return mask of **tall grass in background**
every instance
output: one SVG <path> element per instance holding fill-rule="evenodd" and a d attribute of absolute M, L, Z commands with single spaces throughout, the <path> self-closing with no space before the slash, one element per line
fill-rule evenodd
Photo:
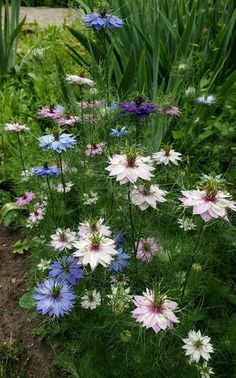
<path fill-rule="evenodd" d="M 225 1 L 215 0 L 177 0 L 173 1 L 165 0 L 133 1 L 109 0 L 112 10 L 125 20 L 126 25 L 114 35 L 106 33 L 106 59 L 109 70 L 109 77 L 121 100 L 136 91 L 143 92 L 155 103 L 160 103 L 164 96 L 180 105 L 186 88 L 190 85 L 196 88 L 199 93 L 206 93 L 217 92 L 217 104 L 204 113 L 208 119 L 222 103 L 236 81 L 236 69 L 234 55 L 234 47 L 236 43 L 236 31 L 235 27 L 236 15 L 235 3 L 231 0 Z M 95 67 L 105 58 L 103 45 L 96 42 L 94 36 L 74 28 L 69 27 L 70 32 L 87 51 Z M 153 138 L 156 142 L 152 149 L 159 148 L 168 127 L 163 124 L 157 129 L 153 123 Z M 79 52 L 68 45 L 70 55 L 82 66 L 89 67 L 90 62 L 84 59 Z M 94 0 L 88 1 L 75 0 L 76 4 L 86 13 L 92 12 L 94 8 Z M 179 137 L 178 133 L 174 134 Z"/>
<path fill-rule="evenodd" d="M 16 59 L 17 39 L 26 18 L 20 21 L 19 17 L 21 1 L 19 0 L 11 0 L 11 3 L 9 5 L 9 0 L 0 0 L 0 83 L 3 81 L 4 77 L 12 66 L 15 64 Z"/>

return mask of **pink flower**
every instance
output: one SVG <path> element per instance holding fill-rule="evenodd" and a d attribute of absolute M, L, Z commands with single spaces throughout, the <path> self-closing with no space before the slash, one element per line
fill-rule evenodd
<path fill-rule="evenodd" d="M 66 78 L 66 80 L 71 84 L 85 85 L 92 86 L 95 84 L 94 81 L 88 78 L 83 77 L 85 76 L 72 75 L 68 75 L 67 73 Z"/>
<path fill-rule="evenodd" d="M 156 242 L 154 238 L 148 237 L 150 238 L 144 239 L 140 239 L 140 241 L 138 243 L 137 254 L 137 258 L 143 261 L 150 262 L 155 255 L 159 252 L 160 252 L 160 247 Z"/>
<path fill-rule="evenodd" d="M 151 172 L 155 169 L 152 165 L 152 161 L 150 157 L 143 157 L 139 156 L 135 153 L 126 154 L 122 155 L 115 154 L 112 158 L 109 158 L 109 165 L 106 169 L 109 173 L 110 176 L 116 176 L 116 181 L 119 181 L 121 185 L 129 182 L 134 183 L 136 182 L 138 178 L 149 181 L 153 175 Z"/>
<path fill-rule="evenodd" d="M 165 115 L 174 116 L 179 116 L 183 113 L 181 111 L 178 107 L 174 106 L 170 106 L 172 107 L 166 109 L 160 108 L 158 108 L 158 111 L 163 114 Z"/>
<path fill-rule="evenodd" d="M 38 114 L 45 118 L 53 119 L 57 119 L 63 117 L 64 115 L 64 109 L 62 106 L 58 105 L 54 107 L 52 106 L 46 106 L 38 110 Z"/>
<path fill-rule="evenodd" d="M 77 116 L 71 116 L 67 118 L 60 118 L 57 120 L 57 124 L 60 126 L 71 126 L 73 127 L 76 122 L 80 120 L 81 119 Z"/>
<path fill-rule="evenodd" d="M 162 150 L 158 152 L 153 154 L 153 158 L 157 165 L 162 164 L 166 165 L 170 163 L 172 163 L 175 165 L 179 165 L 178 161 L 181 161 L 181 153 L 179 153 L 172 149 L 160 149 Z"/>
<path fill-rule="evenodd" d="M 227 192 L 219 191 L 214 194 L 209 194 L 207 190 L 191 190 L 189 191 L 181 191 L 184 197 L 180 199 L 185 207 L 193 207 L 193 214 L 197 214 L 201 216 L 202 219 L 206 222 L 214 218 L 222 218 L 228 221 L 227 212 L 228 208 L 236 212 L 236 203 L 231 200 L 231 195 Z"/>
<path fill-rule="evenodd" d="M 15 123 L 9 124 L 11 123 L 6 123 L 4 130 L 10 132 L 16 132 L 21 133 L 22 131 L 22 133 L 30 130 L 30 128 L 24 125 L 20 125 L 19 123 Z"/>
<path fill-rule="evenodd" d="M 173 312 L 177 307 L 177 303 L 168 299 L 166 296 L 157 296 L 157 298 L 152 290 L 146 289 L 146 292 L 143 292 L 143 296 L 134 296 L 134 301 L 133 301 L 137 308 L 130 313 L 134 314 L 131 316 L 136 319 L 137 322 L 142 323 L 145 328 L 151 328 L 157 333 L 162 330 L 169 328 L 173 328 L 174 323 L 179 323 L 178 319 Z"/>
<path fill-rule="evenodd" d="M 35 197 L 35 193 L 33 192 L 27 192 L 23 195 L 25 196 L 20 197 L 16 202 L 16 205 L 20 207 L 20 206 L 24 206 L 29 204 L 34 198 Z"/>
<path fill-rule="evenodd" d="M 142 185 L 140 186 L 134 186 L 131 192 L 131 202 L 135 205 L 136 205 L 143 211 L 149 208 L 149 207 L 156 208 L 157 203 L 162 203 L 166 201 L 165 196 L 168 193 L 165 191 L 160 189 L 158 185 L 152 185 L 148 188 L 147 188 Z"/>
<path fill-rule="evenodd" d="M 104 149 L 105 145 L 105 143 L 104 142 L 100 142 L 102 143 L 92 144 L 87 145 L 87 148 L 85 152 L 86 156 L 88 156 L 93 157 L 97 155 L 101 155 Z"/>

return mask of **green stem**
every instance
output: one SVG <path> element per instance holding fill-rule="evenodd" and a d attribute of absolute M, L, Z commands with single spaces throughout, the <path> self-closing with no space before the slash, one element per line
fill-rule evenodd
<path fill-rule="evenodd" d="M 66 204 L 65 189 L 66 185 L 64 177 L 63 169 L 62 158 L 60 152 L 59 154 L 59 159 L 60 167 L 61 175 L 63 190 L 63 196 L 65 204 Z"/>
<path fill-rule="evenodd" d="M 46 179 L 49 193 L 51 199 L 53 212 L 53 216 L 55 217 L 55 211 L 54 202 L 53 195 L 51 189 L 49 179 L 47 175 Z"/>
<path fill-rule="evenodd" d="M 24 172 L 26 170 L 25 167 L 23 155 L 22 151 L 22 147 L 20 137 L 18 132 L 17 135 L 18 145 L 19 147 L 20 157 L 22 164 Z"/>
<path fill-rule="evenodd" d="M 131 198 L 130 187 L 129 185 L 128 194 L 129 210 L 130 221 L 131 229 L 132 240 L 134 255 L 135 255 L 135 259 L 137 259 L 137 249 L 135 243 L 135 232 L 133 216 L 132 207 Z"/>
<path fill-rule="evenodd" d="M 181 297 L 181 301 L 182 301 L 184 296 L 187 285 L 190 275 L 193 262 L 194 259 L 199 250 L 202 237 L 203 237 L 204 231 L 205 229 L 204 224 L 203 222 L 199 231 L 199 233 L 195 246 L 192 256 L 191 256 L 188 268 L 182 290 Z"/>
<path fill-rule="evenodd" d="M 106 92 L 107 105 L 108 107 L 110 103 L 109 90 L 109 70 L 107 62 L 107 57 L 106 40 L 106 34 L 105 29 L 102 33 L 102 42 L 104 54 L 104 58 L 105 74 Z"/>

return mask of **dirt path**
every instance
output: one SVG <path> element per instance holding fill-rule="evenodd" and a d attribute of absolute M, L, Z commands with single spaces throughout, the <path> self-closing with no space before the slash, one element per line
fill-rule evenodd
<path fill-rule="evenodd" d="M 37 22 L 40 26 L 55 25 L 61 25 L 64 23 L 70 23 L 76 21 L 77 18 L 78 20 L 79 15 L 78 11 L 69 8 L 58 8 L 38 7 L 21 7 L 21 8 L 20 14 L 22 19 L 25 15 L 26 17 L 26 23 L 32 23 Z"/>
<path fill-rule="evenodd" d="M 29 267 L 26 256 L 13 254 L 11 246 L 15 241 L 19 239 L 19 232 L 11 232 L 2 227 L 0 229 L 0 347 L 2 348 L 3 343 L 11 343 L 15 342 L 25 351 L 20 356 L 19 367 L 20 371 L 27 371 L 26 378 L 52 378 L 49 372 L 49 367 L 53 359 L 53 355 L 50 347 L 47 342 L 39 342 L 33 335 L 33 331 L 37 324 L 37 321 L 30 321 L 28 313 L 19 307 L 19 299 L 25 291 L 25 284 Z M 9 375 L 9 377 L 21 377 L 14 370 L 14 375 Z M 0 362 L 0 377 L 1 375 L 1 360 Z M 4 376 L 4 378 L 8 378 L 8 375 Z"/>

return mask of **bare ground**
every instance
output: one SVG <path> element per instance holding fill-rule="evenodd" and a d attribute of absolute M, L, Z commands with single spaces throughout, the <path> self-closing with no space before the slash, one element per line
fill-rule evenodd
<path fill-rule="evenodd" d="M 27 378 L 51 378 L 52 376 L 48 370 L 52 362 L 53 356 L 52 350 L 47 342 L 40 342 L 33 335 L 33 331 L 37 324 L 36 320 L 31 321 L 27 312 L 19 307 L 19 299 L 25 291 L 25 285 L 27 278 L 27 272 L 29 268 L 29 263 L 25 255 L 15 255 L 12 251 L 12 244 L 20 238 L 18 231 L 12 232 L 2 227 L 0 229 L 0 344 L 5 342 L 14 341 L 22 346 L 25 352 L 22 358 L 21 364 L 27 367 Z"/>

